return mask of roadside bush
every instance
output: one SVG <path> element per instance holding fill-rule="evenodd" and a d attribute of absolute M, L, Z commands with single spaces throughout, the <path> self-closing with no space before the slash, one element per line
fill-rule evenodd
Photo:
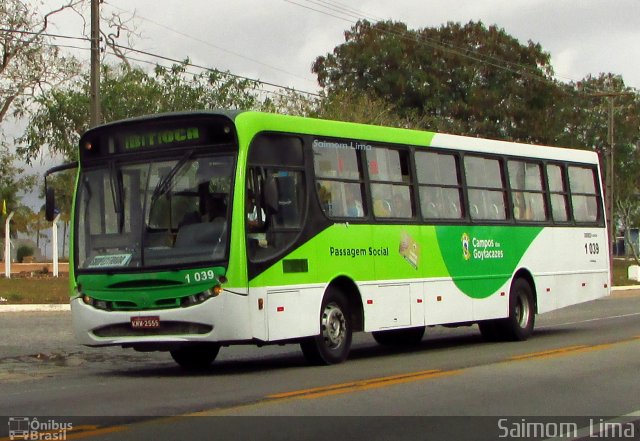
<path fill-rule="evenodd" d="M 16 256 L 18 263 L 22 263 L 24 258 L 28 256 L 33 256 L 34 254 L 34 250 L 33 248 L 26 245 L 23 245 L 18 248 Z"/>

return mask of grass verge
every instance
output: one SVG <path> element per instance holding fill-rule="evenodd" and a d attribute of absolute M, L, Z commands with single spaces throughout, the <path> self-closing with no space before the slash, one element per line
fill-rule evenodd
<path fill-rule="evenodd" d="M 56 278 L 54 277 L 13 277 L 8 279 L 0 275 L 0 298 L 6 299 L 5 303 L 0 299 L 0 304 L 62 304 L 69 303 L 69 282 L 68 275 Z"/>

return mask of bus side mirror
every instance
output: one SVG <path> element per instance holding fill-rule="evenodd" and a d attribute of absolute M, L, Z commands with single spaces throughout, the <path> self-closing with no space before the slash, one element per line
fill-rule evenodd
<path fill-rule="evenodd" d="M 68 163 L 62 165 L 53 167 L 46 171 L 44 176 L 45 194 L 45 217 L 47 221 L 52 222 L 55 218 L 56 214 L 55 199 L 55 193 L 54 188 L 47 185 L 47 177 L 51 174 L 79 167 L 79 162 L 75 161 Z"/>
<path fill-rule="evenodd" d="M 279 208 L 279 195 L 276 180 L 272 175 L 266 181 L 264 187 L 264 204 L 267 211 L 272 214 L 278 212 Z"/>
<path fill-rule="evenodd" d="M 51 187 L 45 187 L 45 217 L 47 221 L 52 222 L 55 217 L 55 190 Z"/>

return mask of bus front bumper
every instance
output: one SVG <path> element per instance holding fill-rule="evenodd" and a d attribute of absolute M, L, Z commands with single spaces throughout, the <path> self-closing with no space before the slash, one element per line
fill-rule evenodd
<path fill-rule="evenodd" d="M 86 304 L 79 298 L 71 300 L 72 319 L 75 337 L 79 344 L 90 346 L 133 346 L 153 348 L 155 344 L 160 348 L 174 343 L 179 344 L 187 342 L 216 342 L 249 340 L 253 337 L 249 326 L 243 326 L 241 321 L 237 321 L 237 315 L 233 312 L 241 309 L 246 298 L 234 299 L 222 296 L 190 307 L 167 309 L 136 311 L 105 311 Z"/>

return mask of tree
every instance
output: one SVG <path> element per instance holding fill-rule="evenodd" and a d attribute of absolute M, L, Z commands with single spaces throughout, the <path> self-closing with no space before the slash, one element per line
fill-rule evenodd
<path fill-rule="evenodd" d="M 318 57 L 311 68 L 328 96 L 343 91 L 354 94 L 364 93 L 397 105 L 398 112 L 403 116 L 419 116 L 431 125 L 429 129 L 508 140 L 543 143 L 553 140 L 553 105 L 561 91 L 553 80 L 549 54 L 544 52 L 540 45 L 530 42 L 525 46 L 495 26 L 487 28 L 481 23 L 471 22 L 465 25 L 450 23 L 442 27 L 410 30 L 403 23 L 387 21 L 373 24 L 365 20 L 360 21 L 345 33 L 345 42 L 334 49 L 333 53 Z"/>
<path fill-rule="evenodd" d="M 367 94 L 348 92 L 342 92 L 338 91 L 331 94 L 321 101 L 314 115 L 321 118 L 385 126 L 389 126 L 407 128 L 420 128 L 426 126 L 425 118 L 415 113 L 401 112 L 396 105 L 381 98 Z"/>
<path fill-rule="evenodd" d="M 107 122 L 137 116 L 162 112 L 219 108 L 255 108 L 260 106 L 255 82 L 220 72 L 206 72 L 198 74 L 190 74 L 186 72 L 187 61 L 169 68 L 157 67 L 152 74 L 136 67 L 130 67 L 126 64 L 103 66 L 101 83 L 102 115 Z M 89 128 L 89 114 L 87 110 L 89 105 L 89 78 L 87 73 L 64 87 L 48 90 L 34 100 L 37 108 L 30 117 L 26 132 L 19 140 L 18 153 L 30 163 L 47 147 L 51 153 L 63 154 L 67 159 L 74 159 L 81 134 Z"/>
<path fill-rule="evenodd" d="M 33 235 L 35 233 L 36 241 L 36 249 L 40 250 L 40 240 L 45 238 L 48 236 L 41 231 L 49 226 L 49 224 L 45 218 L 45 209 L 44 205 L 37 211 L 33 211 L 30 220 L 30 229 Z"/>
<path fill-rule="evenodd" d="M 22 214 L 24 211 L 21 204 L 21 195 L 32 190 L 35 184 L 37 178 L 32 175 L 26 175 L 23 167 L 16 165 L 16 155 L 11 153 L 8 147 L 2 138 L 0 138 L 0 204 L 6 206 L 7 212 L 16 211 L 13 220 L 14 228 L 11 232 L 14 238 L 18 232 L 26 232 L 26 227 L 23 222 L 23 218 Z M 5 230 L 4 218 L 0 227 L 1 232 L 0 236 L 4 238 Z"/>
<path fill-rule="evenodd" d="M 566 85 L 570 98 L 566 100 L 561 116 L 565 123 L 563 132 L 560 136 L 563 144 L 597 151 L 602 159 L 602 170 L 605 177 L 610 174 L 610 165 L 611 153 L 609 137 L 610 118 L 613 114 L 614 142 L 614 215 L 613 228 L 621 227 L 627 235 L 630 227 L 639 225 L 640 218 L 638 214 L 640 199 L 640 152 L 637 148 L 640 144 L 640 96 L 637 91 L 626 86 L 621 76 L 608 73 L 595 77 L 590 75 L 579 82 Z"/>
<path fill-rule="evenodd" d="M 23 114 L 28 99 L 50 86 L 59 84 L 75 75 L 78 67 L 77 61 L 62 55 L 58 47 L 49 44 L 45 35 L 50 23 L 50 18 L 64 10 L 78 5 L 82 0 L 71 0 L 41 16 L 30 8 L 26 2 L 19 0 L 3 0 L 0 4 L 0 124 L 13 106 L 16 114 Z"/>

